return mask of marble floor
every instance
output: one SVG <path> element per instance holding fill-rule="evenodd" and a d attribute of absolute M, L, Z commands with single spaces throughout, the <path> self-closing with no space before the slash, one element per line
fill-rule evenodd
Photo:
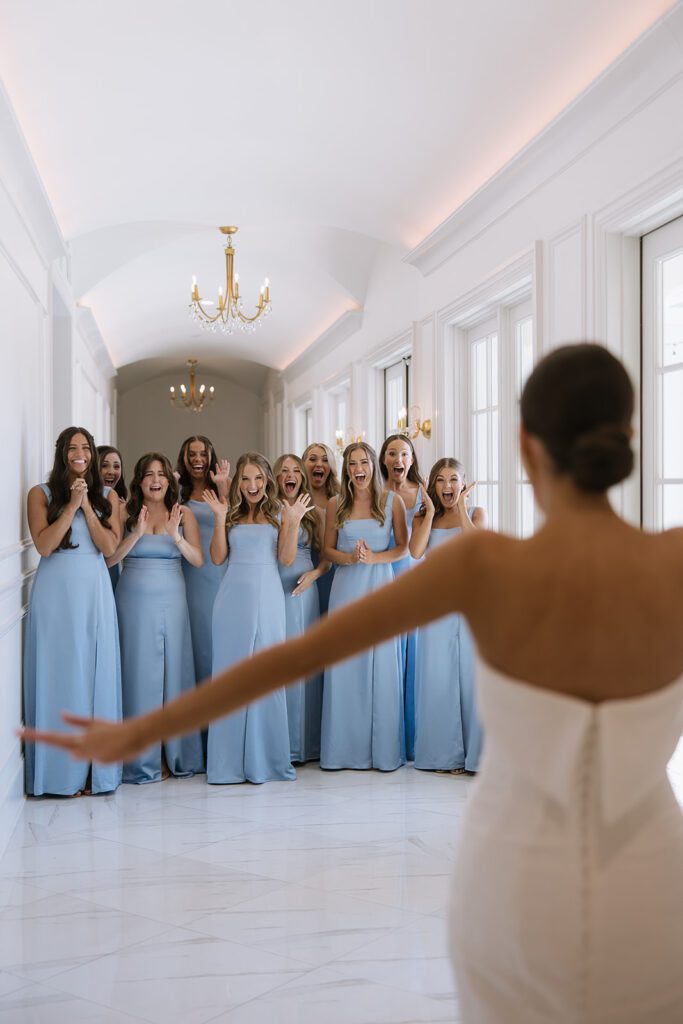
<path fill-rule="evenodd" d="M 209 787 L 202 777 L 140 787 L 122 786 L 115 795 L 96 798 L 30 800 L 0 865 L 0 1024 L 133 1024 L 140 1021 L 170 1024 L 425 1024 L 459 1020 L 447 949 L 447 915 L 453 844 L 473 779 L 419 772 L 409 767 L 387 775 L 371 772 L 321 773 L 316 765 L 299 769 L 297 783 Z M 670 766 L 671 778 L 683 803 L 683 742 Z"/>

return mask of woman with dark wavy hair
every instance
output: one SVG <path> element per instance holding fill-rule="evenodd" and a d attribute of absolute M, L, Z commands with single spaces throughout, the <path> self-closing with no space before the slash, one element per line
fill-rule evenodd
<path fill-rule="evenodd" d="M 309 495 L 299 495 L 292 504 L 280 502 L 276 483 L 270 465 L 262 454 L 250 452 L 242 455 L 238 460 L 227 501 L 206 490 L 203 497 L 214 513 L 214 530 L 210 548 L 212 560 L 219 565 L 227 561 L 227 570 L 214 603 L 212 629 L 213 633 L 213 673 L 286 638 L 285 596 L 278 569 L 279 563 L 291 565 L 295 560 L 299 527 L 312 504 Z M 292 766 L 286 696 L 283 688 L 267 698 L 209 726 L 207 756 L 207 779 L 213 785 L 295 779 L 295 770 Z"/>
<path fill-rule="evenodd" d="M 116 591 L 121 647 L 123 714 L 128 717 L 147 712 L 194 688 L 195 678 L 189 616 L 181 561 L 186 560 L 196 567 L 202 564 L 199 528 L 191 509 L 178 505 L 176 483 L 169 460 L 161 453 L 151 452 L 142 456 L 136 463 L 131 481 L 124 535 L 109 564 L 123 563 L 123 569 Z M 123 780 L 129 783 L 147 783 L 161 780 L 166 767 L 174 776 L 188 776 L 205 770 L 201 736 L 195 732 L 188 736 L 149 748 L 142 756 L 124 765 Z"/>
<path fill-rule="evenodd" d="M 380 451 L 379 462 L 386 489 L 400 495 L 405 506 L 408 537 L 410 542 L 413 521 L 420 504 L 420 496 L 423 483 L 416 452 L 411 439 L 404 434 L 394 433 L 386 438 Z M 404 708 L 406 743 L 406 759 L 411 762 L 414 758 L 415 702 L 416 631 L 400 637 L 404 682 Z M 392 568 L 395 577 L 418 564 L 409 552 L 405 557 L 393 564 Z"/>
<path fill-rule="evenodd" d="M 25 635 L 24 688 L 25 722 L 40 728 L 59 728 L 61 712 L 66 705 L 80 706 L 80 714 L 96 713 L 115 720 L 121 715 L 121 692 L 118 631 L 114 599 L 103 556 L 113 553 L 119 538 L 118 500 L 108 488 L 102 488 L 94 440 L 85 428 L 73 426 L 63 430 L 56 441 L 54 461 L 47 484 L 35 485 L 28 494 L 28 520 L 32 538 L 41 558 L 32 588 Z M 25 758 L 26 791 L 30 795 L 76 795 L 88 790 L 98 794 L 116 789 L 121 779 L 120 766 L 89 766 L 75 763 L 61 752 L 26 744 Z"/>
<path fill-rule="evenodd" d="M 118 512 L 120 519 L 125 509 L 125 505 L 128 495 L 128 491 L 125 481 L 122 456 L 118 449 L 110 445 L 97 445 L 98 463 L 103 486 L 108 488 L 119 497 L 119 503 L 118 508 L 114 505 L 115 512 Z M 120 574 L 120 565 L 116 565 L 109 568 L 109 573 L 112 585 L 115 591 Z"/>
<path fill-rule="evenodd" d="M 113 760 L 164 735 L 175 734 L 253 700 L 332 661 L 344 659 L 392 635 L 457 612 L 468 618 L 478 649 L 477 697 L 486 737 L 484 756 L 461 819 L 450 919 L 460 1014 L 464 1024 L 645 1024 L 675 1024 L 683 1019 L 683 817 L 667 776 L 667 763 L 678 744 L 683 722 L 683 529 L 651 534 L 629 525 L 613 510 L 607 491 L 631 475 L 635 461 L 631 443 L 634 391 L 624 366 L 600 345 L 577 344 L 552 351 L 532 372 L 522 393 L 520 442 L 523 463 L 545 519 L 535 535 L 523 541 L 484 530 L 471 530 L 390 586 L 328 617 L 303 636 L 239 664 L 184 701 L 146 719 L 117 725 L 85 721 L 79 735 L 46 737 L 82 756 Z"/>
<path fill-rule="evenodd" d="M 323 536 L 327 506 L 330 499 L 339 493 L 340 486 L 336 471 L 336 457 L 334 452 L 325 442 L 313 442 L 305 448 L 302 457 L 311 488 L 311 495 L 323 525 Z M 332 583 L 336 566 L 332 565 L 317 581 L 321 615 L 327 613 Z M 314 567 L 318 566 L 321 552 L 312 548 L 312 559 Z"/>
<path fill-rule="evenodd" d="M 330 769 L 365 769 L 394 770 L 405 762 L 403 687 L 403 669 L 399 639 L 393 638 L 341 664 L 326 668 L 324 677 L 320 767 Z M 403 501 L 399 495 L 384 489 L 378 458 L 373 448 L 364 442 L 350 444 L 344 452 L 340 496 L 329 501 L 327 509 L 324 556 L 337 565 L 330 598 L 329 614 L 393 580 L 392 565 L 407 554 L 408 540 Z"/>
<path fill-rule="evenodd" d="M 175 474 L 178 481 L 180 504 L 190 508 L 198 522 L 204 562 L 199 568 L 186 559 L 182 560 L 191 628 L 196 681 L 201 682 L 212 674 L 212 634 L 211 627 L 214 602 L 226 568 L 225 564 L 218 566 L 213 563 L 210 556 L 210 544 L 213 533 L 214 516 L 203 496 L 207 489 L 217 496 L 227 497 L 230 485 L 230 463 L 225 459 L 218 460 L 213 443 L 205 435 L 191 435 L 182 443 L 178 456 Z"/>

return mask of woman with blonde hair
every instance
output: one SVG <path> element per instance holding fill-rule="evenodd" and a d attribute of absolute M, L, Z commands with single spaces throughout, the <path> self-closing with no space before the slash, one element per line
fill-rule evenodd
<path fill-rule="evenodd" d="M 212 560 L 217 566 L 227 561 L 227 568 L 214 602 L 212 626 L 214 674 L 268 646 L 284 641 L 286 637 L 285 597 L 278 569 L 278 563 L 290 564 L 295 560 L 298 529 L 311 503 L 307 495 L 299 495 L 292 505 L 279 502 L 275 480 L 269 462 L 260 453 L 244 453 L 238 460 L 227 501 L 207 488 L 202 497 L 214 514 L 214 527 L 209 549 Z M 291 764 L 289 731 L 285 691 L 281 688 L 269 696 L 209 725 L 207 753 L 207 777 L 210 784 L 226 784 L 295 779 L 295 772 Z"/>
<path fill-rule="evenodd" d="M 287 565 L 280 562 L 278 567 L 285 595 L 286 633 L 288 638 L 299 635 L 316 623 L 320 616 L 319 597 L 315 584 L 329 568 L 330 562 L 319 557 L 323 539 L 322 521 L 318 510 L 311 500 L 311 504 L 301 520 L 298 532 L 296 556 L 293 562 Z M 308 679 L 303 679 L 286 690 L 291 759 L 294 763 L 319 759 L 323 677 L 321 672 Z M 273 471 L 278 487 L 278 496 L 283 505 L 293 506 L 301 495 L 311 497 L 309 483 L 304 463 L 297 455 L 289 453 L 279 457 L 274 464 Z M 317 555 L 318 566 L 314 567 L 312 557 L 314 551 Z"/>
<path fill-rule="evenodd" d="M 457 773 L 475 772 L 478 767 L 481 748 L 481 731 L 474 703 L 475 672 L 474 645 L 466 621 L 461 615 L 453 614 L 421 627 L 417 632 L 417 650 L 415 674 L 415 712 L 414 763 L 416 768 Z M 443 544 L 464 533 L 486 525 L 485 511 L 479 506 L 468 512 L 466 501 L 475 484 L 467 484 L 464 466 L 456 459 L 447 457 L 437 461 L 431 470 L 427 487 L 421 487 L 420 511 L 414 517 L 410 548 L 413 558 L 434 557 Z"/>
<path fill-rule="evenodd" d="M 401 650 L 398 638 L 393 638 L 341 664 L 325 668 L 321 744 L 321 767 L 329 769 L 367 769 L 394 770 L 405 762 L 405 747 Z M 384 490 L 377 454 L 370 445 L 359 441 L 348 446 L 344 453 L 340 495 L 329 500 L 327 511 L 324 556 L 337 565 L 330 598 L 329 613 L 393 580 L 392 564 L 406 556 L 408 543 L 404 505 L 399 495 Z M 390 546 L 393 534 L 395 546 Z"/>
<path fill-rule="evenodd" d="M 340 486 L 336 471 L 336 459 L 334 451 L 324 442 L 314 442 L 306 447 L 302 456 L 310 485 L 310 492 L 322 523 L 322 530 L 324 535 L 326 511 L 329 500 L 339 494 Z M 329 570 L 318 578 L 317 583 L 320 606 L 320 615 L 327 613 L 331 588 L 336 566 L 332 564 Z M 321 553 L 312 549 L 313 566 L 317 567 Z"/>

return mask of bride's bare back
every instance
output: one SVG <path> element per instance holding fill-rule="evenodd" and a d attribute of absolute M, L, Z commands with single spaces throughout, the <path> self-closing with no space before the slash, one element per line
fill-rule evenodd
<path fill-rule="evenodd" d="M 641 533 L 605 509 L 559 517 L 526 542 L 484 533 L 462 541 L 473 546 L 466 558 L 474 582 L 463 595 L 462 607 L 469 620 L 482 656 L 504 673 L 527 682 L 594 701 L 637 696 L 659 689 L 683 674 L 683 529 L 656 535 Z M 458 550 L 452 551 L 452 571 L 457 574 Z"/>

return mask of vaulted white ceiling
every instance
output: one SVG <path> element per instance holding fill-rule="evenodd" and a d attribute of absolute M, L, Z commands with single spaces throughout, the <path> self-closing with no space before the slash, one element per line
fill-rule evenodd
<path fill-rule="evenodd" d="M 238 367 L 246 360 L 282 368 L 347 309 L 362 307 L 379 247 L 411 248 L 497 171 L 674 3 L 670 0 L 252 0 L 60 0 L 0 0 L 0 64 L 3 80 L 73 256 L 73 283 L 79 302 L 91 306 L 116 366 L 153 366 L 156 358 L 184 360 L 193 350 Z M 239 224 L 236 246 L 241 289 L 247 303 L 269 275 L 274 313 L 257 335 L 200 335 L 187 316 L 190 277 L 194 272 L 208 295 L 222 282 L 223 254 L 217 224 Z"/>

